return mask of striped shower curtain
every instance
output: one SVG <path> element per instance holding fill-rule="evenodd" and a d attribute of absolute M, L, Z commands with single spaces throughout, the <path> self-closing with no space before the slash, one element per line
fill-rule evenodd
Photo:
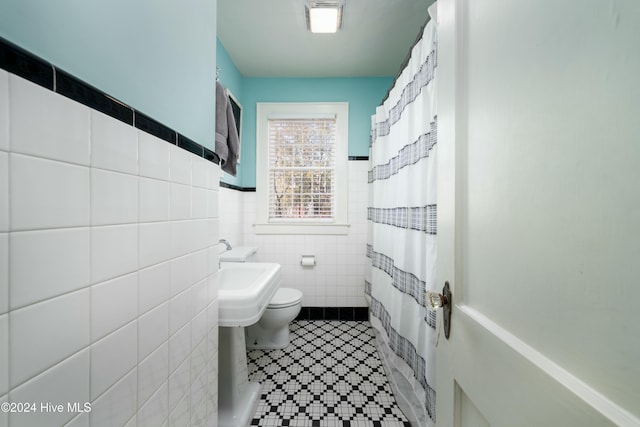
<path fill-rule="evenodd" d="M 436 173 L 437 141 L 437 108 L 435 99 L 437 82 L 437 45 L 435 19 L 431 19 L 425 27 L 421 38 L 413 48 L 408 63 L 396 80 L 387 98 L 372 117 L 372 124 L 368 179 L 369 188 L 367 256 L 371 263 L 365 285 L 371 313 L 371 323 L 377 331 L 382 346 L 386 347 L 390 365 L 409 382 L 414 399 L 419 402 L 419 417 L 427 426 L 435 423 L 435 369 L 436 315 L 426 307 L 425 291 L 436 290 L 435 280 L 437 215 Z M 429 12 L 435 12 L 435 4 Z"/>

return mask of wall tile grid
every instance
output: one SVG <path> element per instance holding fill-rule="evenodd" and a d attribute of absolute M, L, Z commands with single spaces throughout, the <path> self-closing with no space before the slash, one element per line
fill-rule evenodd
<path fill-rule="evenodd" d="M 244 200 L 248 193 L 228 188 L 220 187 L 219 194 L 219 199 L 220 229 L 221 227 L 220 237 L 229 241 L 232 246 L 240 246 L 244 244 L 244 238 L 245 220 L 250 221 L 255 221 L 255 219 L 248 218 L 245 211 Z"/>
<path fill-rule="evenodd" d="M 229 238 L 232 245 L 258 246 L 257 262 L 277 262 L 283 266 L 283 286 L 299 289 L 303 292 L 303 307 L 367 307 L 364 292 L 365 267 L 367 263 L 366 252 L 367 171 L 368 161 L 349 161 L 349 234 L 341 236 L 329 235 L 256 235 L 253 230 L 256 213 L 256 192 L 242 192 L 224 188 L 220 188 L 220 212 L 221 238 Z M 312 268 L 304 268 L 300 266 L 300 257 L 304 254 L 316 254 L 317 265 Z M 242 222 L 242 233 L 237 229 Z"/>
<path fill-rule="evenodd" d="M 0 414 L 0 426 L 61 425 L 72 420 L 71 425 L 215 425 L 217 418 L 217 360 L 218 342 L 217 263 L 219 166 L 183 149 L 10 73 L 0 69 L 0 402 L 37 402 L 37 414 Z M 62 403 L 66 408 L 61 413 L 42 413 L 39 402 Z M 69 412 L 66 407 L 69 402 L 91 403 L 91 413 Z"/>

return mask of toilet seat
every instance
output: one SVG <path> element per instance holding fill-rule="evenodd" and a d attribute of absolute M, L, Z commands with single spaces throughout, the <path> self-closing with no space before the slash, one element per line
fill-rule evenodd
<path fill-rule="evenodd" d="M 288 288 L 279 288 L 274 295 L 266 308 L 270 309 L 287 308 L 296 305 L 301 302 L 303 296 L 302 292 L 296 289 Z"/>

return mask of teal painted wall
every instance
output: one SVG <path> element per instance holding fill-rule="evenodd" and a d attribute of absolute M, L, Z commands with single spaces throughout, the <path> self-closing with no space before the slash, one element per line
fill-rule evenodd
<path fill-rule="evenodd" d="M 244 77 L 237 68 L 226 49 L 222 44 L 219 39 L 217 39 L 216 60 L 219 73 L 218 75 L 221 83 L 224 87 L 229 89 L 238 100 L 242 99 L 243 95 L 242 87 L 243 85 Z"/>
<path fill-rule="evenodd" d="M 392 82 L 393 77 L 359 77 L 357 78 L 246 78 L 243 87 L 244 122 L 243 131 L 243 163 L 252 164 L 252 168 L 243 168 L 242 175 L 243 187 L 255 187 L 256 179 L 255 160 L 256 150 L 255 140 L 256 130 L 256 102 L 349 102 L 349 156 L 367 156 L 369 143 L 371 118 Z"/>
<path fill-rule="evenodd" d="M 98 1 L 68 0 L 1 0 L 0 5 L 0 36 L 10 41 L 185 135 L 208 148 L 213 148 L 215 133 L 214 115 L 215 110 L 216 26 L 217 0 L 188 0 L 179 2 L 167 0 L 120 0 Z"/>
<path fill-rule="evenodd" d="M 222 180 L 227 183 L 246 187 L 256 187 L 256 140 L 256 102 L 349 102 L 349 156 L 368 156 L 370 125 L 370 118 L 393 82 L 393 77 L 310 78 L 245 78 L 240 73 L 222 44 L 218 42 L 217 58 L 220 69 L 220 80 L 224 87 L 228 87 L 240 101 L 243 107 L 241 162 L 236 179 L 224 173 Z"/>

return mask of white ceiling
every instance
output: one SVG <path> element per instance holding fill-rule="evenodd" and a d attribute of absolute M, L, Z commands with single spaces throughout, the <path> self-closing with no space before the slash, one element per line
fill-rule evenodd
<path fill-rule="evenodd" d="M 345 0 L 342 29 L 337 34 L 312 34 L 306 30 L 304 8 L 305 0 L 218 0 L 218 18 L 217 25 L 218 37 L 239 70 L 246 77 L 320 77 L 395 76 L 428 16 L 427 8 L 435 0 Z"/>

